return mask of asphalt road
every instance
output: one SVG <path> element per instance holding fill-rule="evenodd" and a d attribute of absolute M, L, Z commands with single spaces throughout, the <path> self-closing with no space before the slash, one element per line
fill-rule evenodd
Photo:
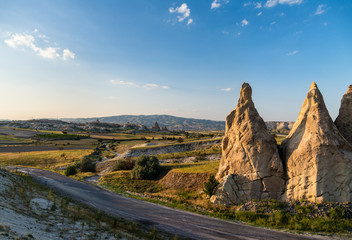
<path fill-rule="evenodd" d="M 222 239 L 241 240 L 269 240 L 273 239 L 282 240 L 301 239 L 299 240 L 328 239 L 327 237 L 316 236 L 300 235 L 254 227 L 243 224 L 221 220 L 159 205 L 139 200 L 128 198 L 105 190 L 90 184 L 78 181 L 71 178 L 48 171 L 37 169 L 24 168 L 16 167 L 19 171 L 27 173 L 40 183 L 44 184 L 56 190 L 73 199 L 115 216 L 138 222 L 145 225 L 155 226 L 157 230 L 166 232 L 191 239 L 214 239 L 218 240 Z"/>

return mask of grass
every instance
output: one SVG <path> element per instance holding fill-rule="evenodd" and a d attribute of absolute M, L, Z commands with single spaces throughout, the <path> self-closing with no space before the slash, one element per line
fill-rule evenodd
<path fill-rule="evenodd" d="M 131 192 L 140 193 L 153 193 L 158 192 L 162 190 L 162 188 L 156 180 L 141 180 L 131 179 L 131 171 L 117 171 L 105 175 L 100 179 L 99 183 L 105 186 L 109 186 L 109 188 L 116 192 L 131 191 Z"/>
<path fill-rule="evenodd" d="M 201 173 L 216 174 L 218 170 L 219 165 L 219 161 L 201 161 L 203 162 L 189 163 L 176 164 L 174 163 L 167 164 L 163 164 L 161 165 L 169 168 L 173 170 L 172 171 L 183 173 Z"/>
<path fill-rule="evenodd" d="M 17 143 L 28 143 L 32 142 L 32 140 L 21 138 L 17 138 L 12 136 L 6 135 L 4 135 L 0 134 L 0 141 L 16 142 Z"/>
<path fill-rule="evenodd" d="M 64 150 L 44 151 L 40 151 L 13 153 L 0 153 L 0 164 L 7 165 L 13 165 L 29 167 L 46 168 L 46 169 L 50 168 L 54 168 L 62 166 L 67 165 L 78 160 L 84 156 L 89 154 L 93 151 L 89 149 L 85 149 L 83 150 Z"/>
<path fill-rule="evenodd" d="M 282 141 L 287 137 L 281 136 L 276 136 L 275 139 L 278 145 L 281 145 Z"/>
<path fill-rule="evenodd" d="M 194 140 L 185 142 L 177 143 L 172 143 L 160 145 L 155 145 L 140 147 L 136 147 L 132 149 L 136 150 L 140 150 L 152 148 L 166 147 L 167 146 L 180 145 L 192 143 L 203 142 L 211 141 L 220 140 L 223 138 L 221 137 L 218 138 L 210 139 Z"/>
<path fill-rule="evenodd" d="M 170 159 L 174 159 L 188 157 L 194 157 L 192 156 L 201 157 L 207 155 L 217 154 L 221 154 L 222 151 L 220 146 L 218 147 L 215 146 L 210 148 L 202 150 L 187 151 L 183 152 L 169 153 L 157 155 L 157 157 L 159 160 Z"/>

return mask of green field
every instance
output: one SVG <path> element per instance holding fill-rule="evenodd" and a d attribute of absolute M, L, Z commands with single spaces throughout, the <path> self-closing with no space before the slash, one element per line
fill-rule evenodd
<path fill-rule="evenodd" d="M 38 151 L 17 153 L 0 153 L 0 164 L 5 165 L 13 165 L 30 167 L 43 168 L 47 169 L 54 168 L 67 165 L 73 162 L 77 161 L 84 156 L 90 154 L 93 150 L 87 149 L 85 150 L 66 150 L 44 151 Z"/>

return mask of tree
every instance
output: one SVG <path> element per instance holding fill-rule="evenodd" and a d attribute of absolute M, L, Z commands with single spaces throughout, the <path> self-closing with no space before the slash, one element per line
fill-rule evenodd
<path fill-rule="evenodd" d="M 131 173 L 131 177 L 135 179 L 154 179 L 160 174 L 161 170 L 161 168 L 158 159 L 154 156 L 149 156 L 141 155 L 136 161 Z"/>
<path fill-rule="evenodd" d="M 210 175 L 208 180 L 205 184 L 203 190 L 206 194 L 210 197 L 215 193 L 216 189 L 219 184 L 220 183 L 216 180 L 214 175 Z"/>
<path fill-rule="evenodd" d="M 84 156 L 81 161 L 77 164 L 77 166 L 80 170 L 82 172 L 93 172 L 93 174 L 96 170 L 96 164 L 94 160 L 88 155 L 89 156 Z"/>
<path fill-rule="evenodd" d="M 75 175 L 77 173 L 76 168 L 76 166 L 72 165 L 71 165 L 67 167 L 65 171 L 65 175 L 68 176 Z"/>

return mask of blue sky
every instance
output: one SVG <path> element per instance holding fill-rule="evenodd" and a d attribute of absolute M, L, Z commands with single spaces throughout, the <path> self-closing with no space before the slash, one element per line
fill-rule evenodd
<path fill-rule="evenodd" d="M 337 116 L 341 98 L 352 81 L 352 1 L 332 0 L 268 0 L 256 1 L 222 0 L 182 1 L 154 0 L 56 1 L 27 1 L 5 0 L 0 2 L 0 119 L 15 119 L 106 116 L 128 114 L 166 114 L 187 117 L 221 120 L 235 107 L 242 82 L 248 82 L 252 86 L 255 105 L 264 120 L 295 120 L 312 81 L 317 81 L 333 120 Z"/>

